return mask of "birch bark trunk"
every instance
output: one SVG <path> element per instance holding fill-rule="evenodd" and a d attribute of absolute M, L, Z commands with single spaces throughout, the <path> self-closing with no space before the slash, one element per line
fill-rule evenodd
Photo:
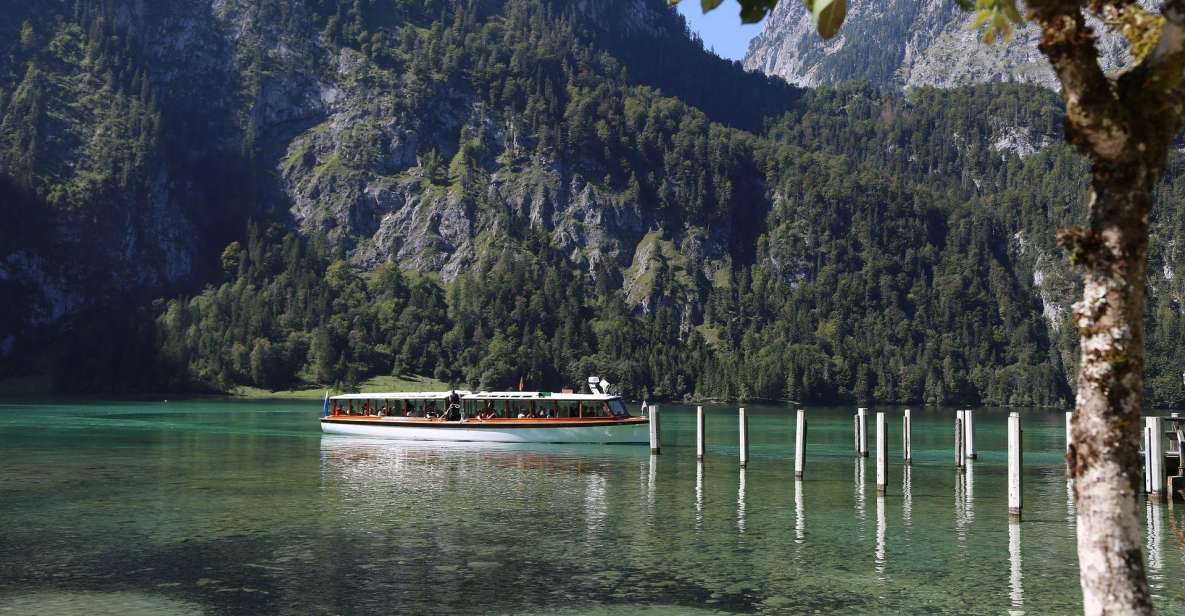
<path fill-rule="evenodd" d="M 1152 181 L 1146 170 L 1126 169 L 1114 174 L 1096 164 L 1090 210 L 1091 226 L 1068 244 L 1072 258 L 1086 266 L 1083 299 L 1074 305 L 1074 320 L 1080 331 L 1081 361 L 1077 382 L 1076 410 L 1072 427 L 1072 442 L 1067 455 L 1077 506 L 1077 542 L 1085 614 L 1152 614 L 1152 607 L 1145 577 L 1138 512 L 1140 423 L 1143 398 L 1145 276 Z"/>

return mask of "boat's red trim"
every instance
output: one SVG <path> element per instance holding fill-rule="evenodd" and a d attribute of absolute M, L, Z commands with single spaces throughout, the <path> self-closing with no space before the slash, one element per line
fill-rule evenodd
<path fill-rule="evenodd" d="M 518 419 L 494 419 L 490 420 L 468 419 L 464 422 L 454 421 L 440 421 L 421 418 L 405 418 L 383 419 L 371 416 L 332 416 L 320 418 L 322 423 L 357 424 L 407 427 L 484 429 L 497 428 L 553 428 L 576 427 L 593 427 L 647 424 L 649 420 L 645 417 L 632 417 L 621 419 L 602 418 Z"/>

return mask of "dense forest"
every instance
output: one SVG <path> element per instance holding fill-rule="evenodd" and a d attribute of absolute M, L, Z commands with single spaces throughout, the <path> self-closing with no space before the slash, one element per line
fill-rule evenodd
<path fill-rule="evenodd" d="M 119 4 L 81 1 L 60 4 L 57 16 L 22 11 L 0 18 L 0 34 L 13 33 L 0 61 L 0 264 L 0 289 L 18 301 L 0 305 L 0 374 L 53 373 L 58 387 L 75 390 L 226 391 L 240 384 L 276 389 L 319 384 L 348 388 L 375 375 L 421 375 L 474 387 L 561 387 L 599 373 L 635 397 L 1032 405 L 1065 405 L 1072 396 L 1076 336 L 1066 310 L 1077 292 L 1073 272 L 1053 244 L 1054 230 L 1081 219 L 1085 163 L 1060 143 L 1060 106 L 1054 94 L 1036 87 L 1002 85 L 896 93 L 858 84 L 803 92 L 707 54 L 662 1 L 621 0 L 591 7 L 544 0 L 462 1 L 263 0 L 228 3 L 250 16 L 225 52 L 234 74 L 202 73 L 199 78 L 229 84 L 215 100 L 199 101 L 186 79 L 152 72 L 160 60 Z M 1175 155 L 1158 204 L 1149 293 L 1149 399 L 1156 405 L 1184 404 L 1179 240 L 1185 229 L 1181 156 Z M 276 103 L 309 91 L 308 74 L 317 75 L 322 103 Z"/>

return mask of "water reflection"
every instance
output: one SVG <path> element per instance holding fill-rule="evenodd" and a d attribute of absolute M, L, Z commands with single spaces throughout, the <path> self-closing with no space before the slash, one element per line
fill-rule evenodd
<path fill-rule="evenodd" d="M 855 500 L 856 515 L 859 525 L 859 536 L 865 537 L 866 525 L 865 478 L 865 458 L 857 457 L 854 464 Z"/>
<path fill-rule="evenodd" d="M 655 507 L 658 459 L 657 455 L 651 454 L 648 467 L 648 477 L 646 494 L 647 496 L 647 512 L 653 520 Z"/>
<path fill-rule="evenodd" d="M 956 473 L 954 501 L 954 509 L 956 541 L 960 548 L 965 548 L 967 538 L 968 524 L 966 498 L 966 475 L 960 468 Z"/>
<path fill-rule="evenodd" d="M 902 516 L 904 527 L 909 528 L 912 524 L 912 465 L 905 465 L 903 468 L 903 486 L 902 490 L 903 500 L 903 507 Z"/>
<path fill-rule="evenodd" d="M 742 534 L 746 533 L 746 471 L 742 467 L 739 471 L 739 475 L 737 495 L 737 524 L 738 532 Z"/>
<path fill-rule="evenodd" d="M 800 545 L 804 543 L 805 535 L 805 512 L 803 496 L 803 482 L 800 478 L 795 481 L 795 511 L 796 515 L 795 524 L 795 537 L 796 543 Z"/>
<path fill-rule="evenodd" d="M 879 580 L 885 582 L 886 560 L 886 550 L 885 546 L 886 536 L 886 526 L 885 495 L 878 495 L 876 499 L 877 512 L 876 533 L 875 564 L 875 569 Z"/>
<path fill-rule="evenodd" d="M 1024 614 L 1023 607 L 1022 565 L 1021 556 L 1021 531 L 1019 522 L 1013 521 L 1008 523 L 1010 574 L 1009 580 L 1010 614 L 1017 615 Z"/>
<path fill-rule="evenodd" d="M 586 479 L 584 508 L 586 527 L 590 537 L 605 530 L 607 526 L 607 506 L 606 491 L 607 477 L 597 474 L 589 474 Z"/>
<path fill-rule="evenodd" d="M 1162 550 L 1163 550 L 1163 527 L 1162 504 L 1153 498 L 1147 498 L 1145 502 L 1146 516 L 1146 547 L 1149 585 L 1151 590 L 1156 591 L 1163 590 L 1164 586 Z"/>
<path fill-rule="evenodd" d="M 696 532 L 691 505 L 698 483 L 690 447 L 665 450 L 652 487 L 647 447 L 481 446 L 328 438 L 323 445 L 313 411 L 258 415 L 253 404 L 226 403 L 184 424 L 212 429 L 88 426 L 82 439 L 70 416 L 51 428 L 31 423 L 26 412 L 0 413 L 0 449 L 11 453 L 0 508 L 7 532 L 0 534 L 0 570 L 19 573 L 0 580 L 0 613 L 14 593 L 112 587 L 190 601 L 209 614 L 391 613 L 624 615 L 705 613 L 984 614 L 1005 612 L 1017 605 L 1033 615 L 1079 613 L 1074 533 L 1064 525 L 1067 503 L 1060 450 L 1037 438 L 1027 462 L 1027 529 L 1006 537 L 1006 485 L 1002 450 L 975 464 L 976 519 L 962 547 L 953 533 L 948 413 L 914 416 L 914 435 L 919 438 L 919 466 L 902 468 L 902 502 L 896 505 L 892 568 L 887 567 L 889 496 L 885 500 L 883 583 L 865 566 L 868 546 L 881 553 L 879 501 L 872 533 L 859 534 L 846 444 L 850 413 L 840 408 L 811 415 L 819 449 L 812 461 L 811 503 L 805 503 L 805 483 L 794 482 L 790 447 L 765 450 L 772 459 L 745 482 L 745 535 L 736 527 L 737 476 L 727 463 L 703 476 L 703 531 Z M 1160 614 L 1185 613 L 1178 586 L 1185 573 L 1162 505 L 1158 538 L 1145 535 L 1159 566 L 1155 606 Z M 693 443 L 692 408 L 666 414 L 671 443 Z M 784 408 L 751 415 L 755 435 L 785 434 Z M 11 610 L 15 613 L 96 613 L 81 597 L 65 609 Z M 722 414 L 719 443 L 735 442 L 735 422 Z M 1003 432 L 990 432 L 983 445 L 1001 445 Z M 917 509 L 910 500 L 914 470 L 918 476 Z M 1027 572 L 1021 604 L 1019 555 Z M 1025 419 L 1039 423 L 1041 410 Z"/>
<path fill-rule="evenodd" d="M 696 469 L 695 509 L 695 522 L 697 531 L 702 531 L 704 519 L 703 513 L 704 505 L 704 465 L 702 460 L 697 462 Z"/>
<path fill-rule="evenodd" d="M 1067 526 L 1072 529 L 1076 529 L 1076 509 L 1074 495 L 1074 482 L 1069 476 L 1069 470 L 1067 466 L 1065 483 L 1066 495 L 1066 518 Z"/>
<path fill-rule="evenodd" d="M 974 521 L 974 474 L 975 462 L 970 459 L 965 462 L 964 479 L 964 501 L 965 523 L 970 524 Z"/>

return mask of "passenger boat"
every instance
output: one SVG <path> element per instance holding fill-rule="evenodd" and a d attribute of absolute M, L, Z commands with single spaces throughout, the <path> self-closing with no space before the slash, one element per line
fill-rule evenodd
<path fill-rule="evenodd" d="M 326 433 L 408 440 L 458 441 L 517 443 L 649 443 L 649 417 L 631 416 L 620 396 L 608 394 L 609 383 L 596 377 L 589 377 L 590 393 L 533 391 L 475 392 L 454 390 L 435 392 L 387 393 L 363 393 L 325 396 L 321 420 L 322 431 Z"/>

